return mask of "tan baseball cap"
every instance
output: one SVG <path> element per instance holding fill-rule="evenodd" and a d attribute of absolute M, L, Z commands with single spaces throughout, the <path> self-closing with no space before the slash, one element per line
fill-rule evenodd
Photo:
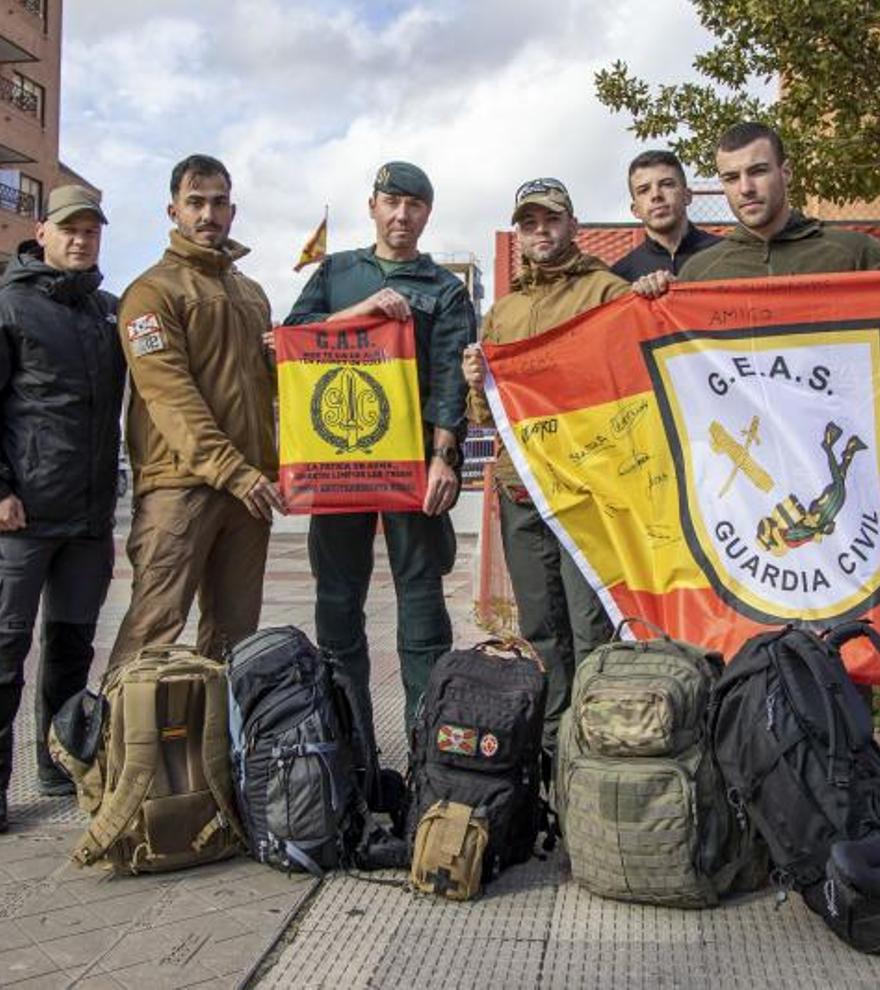
<path fill-rule="evenodd" d="M 574 212 L 570 196 L 564 184 L 557 179 L 548 177 L 530 180 L 522 184 L 518 189 L 515 196 L 515 205 L 511 223 L 517 223 L 523 209 L 532 204 L 544 207 L 554 212 L 567 212 L 573 216 Z"/>
<path fill-rule="evenodd" d="M 107 224 L 107 219 L 101 208 L 99 194 L 89 188 L 78 185 L 66 185 L 53 189 L 49 195 L 45 218 L 59 224 L 76 213 L 84 211 L 91 211 L 97 215 L 101 223 Z"/>

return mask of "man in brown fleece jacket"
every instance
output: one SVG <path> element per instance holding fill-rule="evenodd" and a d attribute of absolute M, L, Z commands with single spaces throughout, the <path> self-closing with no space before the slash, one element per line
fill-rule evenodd
<path fill-rule="evenodd" d="M 133 572 L 132 598 L 108 663 L 113 667 L 144 647 L 174 642 L 184 627 L 195 593 L 199 593 L 200 615 L 197 646 L 201 653 L 218 659 L 240 639 L 256 630 L 261 607 L 263 580 L 272 511 L 283 507 L 275 482 L 277 470 L 273 407 L 274 376 L 261 337 L 270 326 L 270 305 L 261 287 L 236 269 L 234 262 L 248 251 L 227 236 L 235 215 L 228 172 L 220 161 L 196 154 L 179 163 L 172 172 L 169 217 L 176 227 L 162 259 L 135 280 L 122 297 L 117 325 L 133 382 L 126 434 L 134 479 L 134 510 L 128 552 Z"/>

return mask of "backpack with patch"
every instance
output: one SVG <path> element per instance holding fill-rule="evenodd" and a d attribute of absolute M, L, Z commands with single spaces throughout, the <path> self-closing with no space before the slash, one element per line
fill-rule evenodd
<path fill-rule="evenodd" d="M 488 844 L 483 857 L 483 879 L 488 879 L 502 867 L 529 859 L 542 823 L 542 802 L 539 795 L 542 727 L 546 695 L 546 680 L 542 665 L 523 641 L 490 640 L 467 650 L 453 650 L 440 657 L 433 668 L 414 726 L 409 782 L 408 839 L 414 844 L 417 826 L 431 806 L 443 801 L 466 805 L 488 821 Z"/>
<path fill-rule="evenodd" d="M 871 715 L 843 666 L 838 650 L 848 640 L 865 635 L 880 649 L 880 636 L 865 622 L 847 622 L 823 638 L 800 627 L 757 635 L 746 642 L 730 663 L 715 690 L 710 713 L 710 729 L 716 755 L 730 793 L 767 842 L 779 885 L 806 893 L 811 886 L 824 884 L 831 846 L 838 841 L 857 840 L 880 831 L 880 750 L 874 740 Z"/>
<path fill-rule="evenodd" d="M 73 851 L 73 859 L 81 865 L 104 861 L 122 873 L 159 872 L 220 860 L 243 850 L 244 836 L 235 808 L 229 765 L 225 665 L 199 655 L 193 648 L 178 645 L 147 648 L 108 674 L 99 698 L 84 692 L 72 698 L 57 716 L 50 734 L 50 752 L 77 782 L 80 805 L 92 815 L 90 826 Z"/>
<path fill-rule="evenodd" d="M 574 678 L 571 707 L 562 718 L 558 748 L 556 794 L 564 842 L 570 857 L 573 877 L 596 894 L 625 900 L 684 907 L 712 906 L 737 882 L 749 887 L 761 877 L 761 861 L 748 833 L 736 820 L 710 749 L 705 722 L 711 689 L 723 671 L 721 655 L 669 637 L 646 621 L 660 638 L 638 641 L 620 641 L 620 631 L 634 619 L 624 619 L 610 642 L 597 648 L 580 663 Z"/>

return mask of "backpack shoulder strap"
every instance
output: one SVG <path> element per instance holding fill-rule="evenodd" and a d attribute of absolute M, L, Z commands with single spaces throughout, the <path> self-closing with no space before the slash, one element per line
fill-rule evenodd
<path fill-rule="evenodd" d="M 72 858 L 81 865 L 86 865 L 101 857 L 123 832 L 139 810 L 155 775 L 158 758 L 158 731 L 156 723 L 156 680 L 154 676 L 148 679 L 127 681 L 122 687 L 122 703 L 124 707 L 124 762 L 116 788 L 110 796 L 104 800 L 94 819 L 72 853 Z"/>
<path fill-rule="evenodd" d="M 225 672 L 221 669 L 215 670 L 205 669 L 202 675 L 205 693 L 205 707 L 202 740 L 202 761 L 205 778 L 221 814 L 242 843 L 247 847 L 247 839 L 237 813 L 231 791 L 231 779 L 229 765 L 229 743 L 227 717 L 227 686 Z M 207 842 L 211 835 L 200 835 L 196 841 Z"/>

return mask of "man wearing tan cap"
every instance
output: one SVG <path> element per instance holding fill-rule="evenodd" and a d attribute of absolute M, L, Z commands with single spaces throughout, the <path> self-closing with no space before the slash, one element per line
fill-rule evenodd
<path fill-rule="evenodd" d="M 103 224 L 107 222 L 95 191 L 71 184 L 51 192 L 44 218 L 35 225 L 35 240 L 22 243 L 0 282 L 0 832 L 7 828 L 6 794 L 12 769 L 13 725 L 22 692 L 24 664 L 42 594 L 41 654 L 36 693 L 36 743 L 40 791 L 48 796 L 74 792 L 71 781 L 51 762 L 45 742 L 51 719 L 64 702 L 86 685 L 97 618 L 111 578 L 113 562 L 113 525 L 118 465 L 120 411 L 125 368 L 116 333 L 116 298 L 98 289 L 102 278 L 97 266 Z"/>
<path fill-rule="evenodd" d="M 533 645 L 544 661 L 549 676 L 544 735 L 544 748 L 552 754 L 561 714 L 568 707 L 575 664 L 612 633 L 602 604 L 533 503 L 506 450 L 501 450 L 496 465 L 496 485 L 499 495 L 503 547 L 517 605 L 521 635 Z M 609 271 L 602 261 L 581 252 L 575 241 L 578 225 L 566 187 L 556 178 L 539 178 L 523 183 L 516 192 L 512 223 L 516 224 L 521 252 L 521 269 L 512 283 L 512 292 L 495 302 L 482 324 L 482 339 L 493 342 L 509 342 L 538 335 L 583 312 L 628 292 L 629 284 Z M 494 423 L 484 392 L 485 369 L 481 352 L 476 346 L 467 349 L 461 366 L 469 386 L 468 419 L 482 427 Z"/>

